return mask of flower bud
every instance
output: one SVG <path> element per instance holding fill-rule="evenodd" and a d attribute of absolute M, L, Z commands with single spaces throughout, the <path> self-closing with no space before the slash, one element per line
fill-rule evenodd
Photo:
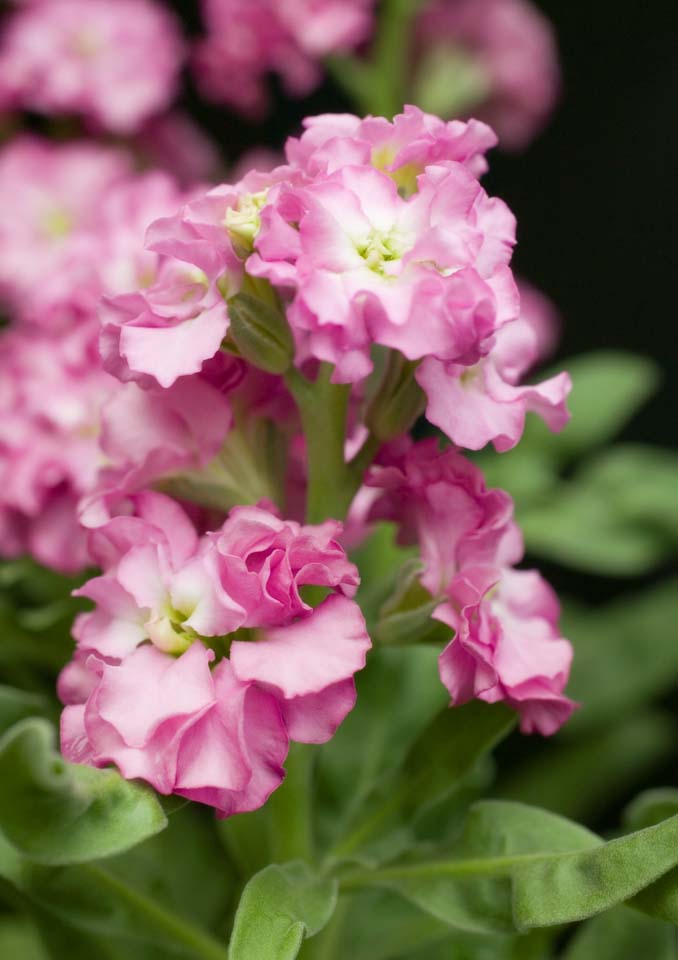
<path fill-rule="evenodd" d="M 229 337 L 243 358 L 258 368 L 272 374 L 284 374 L 292 364 L 294 356 L 294 343 L 290 329 L 283 311 L 247 293 L 241 292 L 228 300 L 228 308 L 230 320 Z"/>
<path fill-rule="evenodd" d="M 401 354 L 393 352 L 389 359 L 389 364 L 382 382 L 367 411 L 366 423 L 373 435 L 384 443 L 408 431 L 423 411 L 425 407 L 425 397 L 414 376 L 417 363 L 406 360 Z"/>

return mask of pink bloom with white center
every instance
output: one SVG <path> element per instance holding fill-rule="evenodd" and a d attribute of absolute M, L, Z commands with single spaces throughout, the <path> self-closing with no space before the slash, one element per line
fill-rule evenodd
<path fill-rule="evenodd" d="M 372 167 L 344 166 L 308 185 L 281 191 L 261 215 L 262 228 L 256 240 L 256 251 L 247 262 L 248 271 L 294 293 L 288 315 L 302 360 L 308 356 L 335 364 L 334 380 L 338 382 L 357 382 L 372 371 L 371 348 L 376 343 L 401 351 L 411 361 L 430 356 L 463 364 L 474 364 L 486 349 L 495 331 L 517 315 L 518 298 L 509 265 L 515 236 L 515 220 L 502 201 L 489 199 L 475 177 L 460 163 L 450 162 L 442 166 L 430 166 L 418 180 L 418 192 L 404 200 L 390 176 Z"/>
<path fill-rule="evenodd" d="M 360 118 L 352 115 L 329 114 L 308 118 L 304 121 L 304 132 L 300 138 L 290 138 L 285 146 L 289 162 L 299 167 L 310 177 L 331 173 L 345 165 L 371 165 L 390 174 L 402 193 L 411 194 L 417 190 L 416 179 L 427 166 L 452 161 L 463 163 L 478 177 L 488 169 L 485 153 L 497 144 L 497 137 L 487 125 L 475 120 L 464 122 L 457 120 L 446 122 L 410 104 L 392 121 L 379 117 Z"/>
<path fill-rule="evenodd" d="M 100 767 L 114 762 L 125 778 L 146 780 L 162 794 L 177 794 L 215 807 L 221 817 L 257 809 L 282 782 L 289 739 L 275 698 L 256 685 L 238 681 L 228 660 L 223 660 L 211 671 L 214 653 L 197 642 L 176 660 L 151 646 L 141 647 L 117 665 L 91 656 L 87 664 L 93 688 L 84 703 L 65 706 L 61 724 L 62 751 L 68 760 Z"/>
<path fill-rule="evenodd" d="M 102 199 L 130 177 L 130 161 L 125 152 L 81 142 L 59 145 L 27 135 L 14 140 L 0 152 L 0 295 L 9 305 L 15 317 L 45 326 L 72 322 L 74 317 L 90 318 L 101 292 L 99 268 L 106 260 L 102 246 L 103 238 L 99 223 Z"/>
<path fill-rule="evenodd" d="M 523 732 L 553 733 L 568 718 L 575 705 L 563 695 L 569 672 L 573 649 L 558 631 L 559 608 L 554 593 L 536 571 L 518 571 L 512 568 L 523 556 L 522 536 L 513 519 L 512 499 L 501 490 L 487 490 L 480 470 L 452 448 L 439 453 L 434 440 L 407 445 L 394 444 L 384 450 L 379 463 L 368 476 L 368 484 L 384 491 L 372 508 L 371 518 L 398 521 L 403 542 L 419 542 L 423 564 L 421 583 L 434 598 L 440 600 L 433 617 L 452 628 L 455 635 L 440 656 L 440 675 L 456 706 L 475 697 L 490 702 L 502 700 L 520 713 Z"/>
<path fill-rule="evenodd" d="M 241 181 L 233 185 L 223 184 L 185 204 L 175 215 L 159 218 L 150 224 L 146 237 L 146 250 L 161 258 L 153 281 L 145 290 L 105 299 L 100 311 L 103 326 L 101 344 L 104 368 L 123 381 L 135 380 L 144 386 L 156 383 L 167 389 L 180 377 L 199 373 L 218 353 L 230 326 L 226 299 L 238 293 L 244 276 L 244 260 L 259 229 L 260 212 L 278 183 L 297 180 L 298 176 L 290 168 L 282 167 L 266 173 L 252 171 Z"/>
<path fill-rule="evenodd" d="M 175 97 L 184 51 L 178 23 L 165 7 L 150 0 L 49 0 L 31 4 L 11 17 L 5 29 L 0 48 L 0 91 L 4 99 L 18 106 L 48 114 L 79 114 L 96 126 L 119 134 L 133 134 L 152 116 L 167 109 Z"/>
<path fill-rule="evenodd" d="M 322 73 L 319 60 L 328 54 L 349 51 L 368 37 L 371 28 L 374 0 L 203 0 L 202 11 L 207 36 L 196 48 L 194 62 L 198 81 L 204 92 L 214 100 L 225 102 L 241 112 L 255 117 L 264 115 L 270 106 L 265 76 L 269 73 L 279 74 L 288 93 L 294 96 L 304 96 L 320 83 Z"/>
<path fill-rule="evenodd" d="M 451 695 L 453 704 L 458 705 L 475 697 L 491 703 L 503 700 L 520 714 L 522 732 L 552 735 L 566 722 L 576 705 L 562 693 L 568 679 L 572 656 L 571 644 L 561 636 L 558 628 L 559 606 L 555 594 L 538 572 L 487 567 L 469 567 L 459 574 L 449 587 L 449 600 L 437 609 L 434 616 L 455 630 L 455 637 L 439 657 L 441 679 Z"/>
<path fill-rule="evenodd" d="M 469 564 L 494 563 L 500 546 L 509 563 L 517 561 L 522 554 L 522 539 L 513 519 L 513 503 L 509 495 L 501 490 L 486 489 L 483 472 L 452 447 L 439 452 L 437 440 L 395 443 L 385 448 L 366 478 L 367 486 L 382 493 L 370 509 L 370 520 L 395 520 L 399 525 L 399 541 L 404 544 L 419 543 L 424 569 L 421 582 L 434 597 L 442 594 L 457 573 Z"/>
<path fill-rule="evenodd" d="M 502 452 L 514 447 L 522 437 L 527 412 L 537 413 L 552 431 L 557 432 L 565 427 L 570 417 L 566 402 L 573 384 L 568 373 L 561 373 L 535 385 L 519 385 L 522 376 L 539 359 L 540 347 L 539 336 L 530 320 L 522 317 L 503 327 L 496 335 L 496 342 L 487 355 L 472 367 L 442 361 L 434 357 L 426 357 L 416 372 L 416 378 L 429 399 L 425 416 L 459 446 L 477 451 L 491 441 L 497 451 Z"/>
<path fill-rule="evenodd" d="M 66 705 L 62 719 L 62 749 L 69 760 L 96 765 L 115 763 L 125 777 L 142 777 L 163 793 L 176 793 L 216 807 L 220 816 L 257 808 L 280 783 L 289 740 L 318 743 L 328 740 L 355 703 L 354 673 L 363 667 L 370 643 L 360 609 L 351 598 L 358 585 L 357 572 L 335 540 L 341 525 L 331 522 L 313 528 L 283 521 L 261 507 L 235 509 L 220 530 L 200 538 L 179 505 L 163 495 L 144 492 L 131 500 L 131 514 L 118 516 L 91 534 L 90 550 L 105 571 L 77 592 L 95 601 L 95 611 L 79 616 L 75 628 L 77 653 L 60 677 L 59 692 Z M 329 588 L 331 594 L 314 610 L 303 599 L 299 590 L 312 585 Z M 224 652 L 210 673 L 215 650 Z"/>
<path fill-rule="evenodd" d="M 472 71 L 478 73 L 478 102 L 468 103 L 468 110 L 490 123 L 499 135 L 501 145 L 511 149 L 523 149 L 543 125 L 554 108 L 560 89 L 560 73 L 554 32 L 549 22 L 530 0 L 432 0 L 424 6 L 417 23 L 417 37 L 421 58 L 427 55 L 467 57 Z"/>
<path fill-rule="evenodd" d="M 0 553 L 11 556 L 26 550 L 44 564 L 66 573 L 85 567 L 88 560 L 85 537 L 77 522 L 76 505 L 79 498 L 93 487 L 103 458 L 98 445 L 100 408 L 119 386 L 116 382 L 101 370 L 96 352 L 97 326 L 82 324 L 68 331 L 54 335 L 16 330 L 4 332 L 0 338 L 0 512 Z"/>

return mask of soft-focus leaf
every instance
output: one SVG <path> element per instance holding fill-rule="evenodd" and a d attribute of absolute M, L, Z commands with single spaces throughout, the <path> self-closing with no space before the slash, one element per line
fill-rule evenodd
<path fill-rule="evenodd" d="M 568 426 L 558 435 L 550 434 L 544 424 L 535 418 L 528 424 L 524 441 L 526 446 L 549 446 L 560 461 L 572 459 L 614 438 L 659 387 L 660 374 L 657 366 L 648 358 L 619 351 L 598 351 L 567 359 L 562 366 L 569 371 L 573 381 L 573 388 L 569 403 L 572 416 Z"/>
<path fill-rule="evenodd" d="M 395 542 L 396 528 L 393 523 L 380 523 L 360 547 L 351 552 L 351 558 L 359 567 L 361 574 L 361 582 L 356 598 L 360 605 L 371 634 L 373 633 L 382 607 L 394 590 L 402 570 L 408 563 L 417 562 L 419 552 L 414 548 L 403 548 Z"/>
<path fill-rule="evenodd" d="M 102 770 L 66 763 L 54 749 L 54 734 L 49 722 L 37 719 L 29 719 L 21 722 L 6 733 L 0 742 L 0 826 L 10 841 L 27 857 L 40 863 L 63 864 L 97 859 L 119 853 L 164 829 L 168 821 L 151 789 L 123 779 L 115 770 Z"/>
<path fill-rule="evenodd" d="M 356 677 L 358 692 L 357 705 L 341 726 L 334 738 L 319 751 L 318 784 L 324 801 L 323 810 L 326 840 L 335 839 L 360 810 L 369 794 L 399 768 L 412 745 L 438 712 L 446 706 L 449 697 L 439 680 L 437 662 L 439 651 L 434 647 L 421 646 L 376 648 L 369 653 L 367 668 Z"/>
<path fill-rule="evenodd" d="M 302 861 L 279 866 L 271 865 L 252 878 L 245 888 L 236 915 L 229 951 L 229 960 L 292 960 L 297 956 L 304 938 L 313 936 L 327 924 L 336 906 L 337 894 L 337 881 L 318 878 Z"/>
<path fill-rule="evenodd" d="M 657 788 L 646 791 L 636 798 L 626 809 L 624 813 L 624 825 L 629 830 L 638 830 L 653 825 L 678 814 L 678 788 Z"/>
<path fill-rule="evenodd" d="M 46 960 L 47 956 L 44 950 L 37 931 L 27 918 L 14 915 L 0 916 L 0 957 L 4 960 Z"/>
<path fill-rule="evenodd" d="M 0 734 L 2 734 L 17 722 L 31 716 L 43 714 L 46 709 L 46 701 L 41 696 L 0 684 Z"/>
<path fill-rule="evenodd" d="M 634 906 L 653 917 L 669 923 L 678 927 L 678 868 L 674 868 L 634 897 L 630 902 Z"/>
<path fill-rule="evenodd" d="M 645 957 L 652 960 L 676 960 L 676 931 L 667 924 L 651 919 L 624 907 L 618 907 L 588 921 L 581 927 L 574 937 L 564 955 L 563 960 L 638 960 Z"/>
<path fill-rule="evenodd" d="M 577 738 L 571 738 L 561 734 L 547 743 L 534 748 L 523 761 L 515 763 L 497 781 L 495 792 L 500 797 L 544 807 L 565 816 L 580 820 L 595 819 L 604 813 L 613 797 L 627 794 L 642 784 L 643 779 L 672 755 L 675 749 L 675 718 L 670 715 L 645 711 L 629 715 L 626 719 L 602 729 L 594 729 Z"/>
<path fill-rule="evenodd" d="M 588 608 L 565 603 L 562 623 L 563 629 L 574 645 L 575 653 L 568 693 L 582 704 L 564 729 L 564 735 L 571 735 L 608 721 L 618 722 L 620 716 L 626 716 L 634 708 L 675 688 L 678 671 L 676 660 L 675 625 L 678 621 L 678 580 L 671 579 L 602 607 Z"/>

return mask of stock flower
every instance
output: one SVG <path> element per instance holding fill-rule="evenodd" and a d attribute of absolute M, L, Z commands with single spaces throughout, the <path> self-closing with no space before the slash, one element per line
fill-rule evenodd
<path fill-rule="evenodd" d="M 307 118 L 304 122 L 304 133 L 298 138 L 290 138 L 285 146 L 288 160 L 311 177 L 331 173 L 345 165 L 371 165 L 388 173 L 396 183 L 402 193 L 410 194 L 417 190 L 416 178 L 427 166 L 452 161 L 463 163 L 478 177 L 488 168 L 485 153 L 497 144 L 496 134 L 484 123 L 474 120 L 467 122 L 456 120 L 446 122 L 409 104 L 392 122 L 380 117 L 360 118 L 356 116 L 330 114 Z"/>
<path fill-rule="evenodd" d="M 287 91 L 294 96 L 304 96 L 320 83 L 322 73 L 319 61 L 327 55 L 352 49 L 368 36 L 371 25 L 371 11 L 375 0 L 202 0 L 202 13 L 207 35 L 196 47 L 194 62 L 198 82 L 206 94 L 215 100 L 224 102 L 245 114 L 256 117 L 266 113 L 269 103 L 265 74 L 272 72 L 279 74 Z"/>
<path fill-rule="evenodd" d="M 576 705 L 562 693 L 568 677 L 572 658 L 572 649 L 568 641 L 562 638 L 558 628 L 559 606 L 554 593 L 537 571 L 512 570 L 493 567 L 470 567 L 458 575 L 449 587 L 449 599 L 436 610 L 434 616 L 454 629 L 456 635 L 440 656 L 440 676 L 456 705 L 475 697 L 491 703 L 502 700 L 520 714 L 522 732 L 552 735 L 568 719 Z"/>
<path fill-rule="evenodd" d="M 81 324 L 67 332 L 53 334 L 8 330 L 0 335 L 0 467 L 0 553 L 11 556 L 26 550 L 44 564 L 64 572 L 75 571 L 87 564 L 86 538 L 77 523 L 76 506 L 79 498 L 93 486 L 103 459 L 97 441 L 101 405 L 117 390 L 117 382 L 101 370 L 96 354 L 97 329 Z"/>
<path fill-rule="evenodd" d="M 457 61 L 459 72 L 456 87 L 467 100 L 455 103 L 455 110 L 469 112 L 487 121 L 498 133 L 501 145 L 509 149 L 523 149 L 537 133 L 553 110 L 560 89 L 560 74 L 555 39 L 551 25 L 530 0 L 431 0 L 424 5 L 415 25 L 419 60 L 414 69 L 425 70 L 427 65 L 436 61 L 449 64 Z M 447 85 L 454 91 L 455 83 L 451 75 Z M 426 84 L 419 83 L 426 100 Z"/>
<path fill-rule="evenodd" d="M 261 506 L 235 508 L 220 529 L 200 537 L 179 505 L 162 494 L 144 492 L 129 498 L 128 509 L 91 532 L 90 551 L 104 571 L 77 592 L 97 604 L 92 612 L 80 615 L 75 625 L 76 655 L 62 674 L 58 691 L 66 704 L 62 722 L 62 749 L 69 759 L 98 765 L 114 762 L 126 777 L 142 777 L 164 793 L 174 792 L 213 805 L 223 816 L 258 807 L 280 782 L 289 739 L 316 744 L 328 740 L 355 703 L 354 673 L 363 667 L 370 643 L 360 609 L 351 598 L 358 587 L 358 574 L 335 539 L 342 527 L 333 521 L 312 528 L 285 521 Z M 321 587 L 330 593 L 315 609 L 303 597 L 304 587 Z M 143 690 L 144 708 L 138 712 L 133 704 Z"/>
<path fill-rule="evenodd" d="M 540 347 L 539 335 L 532 321 L 522 317 L 508 324 L 497 333 L 495 343 L 486 356 L 473 366 L 465 367 L 430 357 L 424 359 L 415 376 L 428 397 L 426 416 L 459 446 L 477 451 L 491 441 L 499 453 L 510 449 L 518 443 L 523 433 L 526 413 L 536 412 L 554 433 L 560 430 L 570 421 L 566 402 L 572 386 L 570 375 L 564 372 L 535 385 L 519 385 L 520 378 L 539 359 Z"/>
<path fill-rule="evenodd" d="M 366 480 L 370 486 L 384 491 L 372 506 L 371 518 L 397 521 L 403 542 L 419 542 L 423 567 L 420 581 L 434 600 L 440 600 L 433 617 L 453 629 L 454 635 L 439 659 L 441 678 L 455 706 L 477 697 L 490 702 L 503 700 L 520 714 L 522 731 L 551 735 L 567 720 L 575 705 L 562 693 L 568 678 L 573 649 L 558 631 L 559 606 L 554 593 L 537 572 L 513 569 L 523 556 L 522 536 L 513 519 L 513 505 L 508 493 L 486 489 L 481 471 L 452 448 L 438 453 L 435 440 L 400 446 L 395 444 L 385 450 Z"/>
<path fill-rule="evenodd" d="M 288 737 L 274 697 L 253 684 L 238 682 L 228 660 L 223 660 L 210 672 L 209 665 L 215 653 L 196 643 L 177 659 L 164 655 L 153 646 L 141 647 L 120 664 L 111 664 L 92 656 L 86 666 L 93 675 L 93 689 L 85 703 L 65 706 L 61 726 L 62 751 L 68 760 L 102 767 L 113 762 L 126 778 L 143 778 L 163 794 L 174 793 L 215 807 L 222 817 L 259 808 L 285 776 L 282 766 L 288 750 Z"/>
<path fill-rule="evenodd" d="M 501 201 L 489 199 L 475 177 L 462 164 L 452 162 L 427 168 L 418 181 L 418 192 L 406 199 L 400 196 L 392 178 L 371 166 L 345 166 L 307 185 L 279 191 L 273 204 L 262 211 L 262 227 L 247 271 L 295 292 L 287 317 L 297 337 L 301 359 L 310 356 L 335 364 L 334 380 L 355 383 L 368 375 L 372 367 L 370 352 L 374 342 L 400 351 L 411 361 L 430 355 L 463 363 L 476 362 L 494 331 L 516 315 L 518 299 L 509 266 L 515 228 L 513 217 Z"/>
<path fill-rule="evenodd" d="M 0 93 L 4 102 L 48 114 L 79 114 L 96 126 L 120 134 L 134 133 L 152 116 L 165 110 L 174 98 L 183 57 L 183 46 L 177 22 L 165 7 L 150 0 L 37 0 L 14 14 L 6 25 L 0 46 Z"/>
<path fill-rule="evenodd" d="M 0 151 L 0 295 L 11 309 L 14 317 L 51 327 L 61 322 L 71 322 L 74 316 L 91 318 L 101 291 L 98 269 L 105 261 L 98 221 L 102 201 L 112 189 L 130 176 L 130 161 L 124 152 L 83 142 L 56 145 L 32 136 L 20 136 Z"/>

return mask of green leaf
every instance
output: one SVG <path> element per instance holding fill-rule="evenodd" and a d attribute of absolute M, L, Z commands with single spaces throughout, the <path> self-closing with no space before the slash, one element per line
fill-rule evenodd
<path fill-rule="evenodd" d="M 618 907 L 589 921 L 581 927 L 574 937 L 564 955 L 563 960 L 636 960 L 643 957 L 653 960 L 675 960 L 675 931 L 667 924 L 656 921 L 623 907 Z"/>
<path fill-rule="evenodd" d="M 654 883 L 644 889 L 628 903 L 653 917 L 672 924 L 678 927 L 678 868 L 674 868 Z"/>
<path fill-rule="evenodd" d="M 675 688 L 676 673 L 675 624 L 678 620 L 678 580 L 670 579 L 601 607 L 589 608 L 568 603 L 564 605 L 563 632 L 573 642 L 575 653 L 568 693 L 582 705 L 562 731 L 569 736 L 608 722 L 617 724 L 620 717 Z"/>
<path fill-rule="evenodd" d="M 570 737 L 563 731 L 545 745 L 536 745 L 524 761 L 513 764 L 498 781 L 494 793 L 502 798 L 537 805 L 577 820 L 592 820 L 604 815 L 609 806 L 611 797 L 625 795 L 639 787 L 675 751 L 675 718 L 667 714 L 643 711 L 629 714 L 628 718 L 600 729 L 595 728 L 578 737 Z"/>
<path fill-rule="evenodd" d="M 658 389 L 660 376 L 657 366 L 648 358 L 618 351 L 599 351 L 568 359 L 564 365 L 572 376 L 573 388 L 569 404 L 573 416 L 566 428 L 557 436 L 550 434 L 542 423 L 533 418 L 527 429 L 524 441 L 528 446 L 537 445 L 549 446 L 561 462 L 577 457 L 615 437 L 632 417 Z"/>
<path fill-rule="evenodd" d="M 447 42 L 439 46 L 435 45 L 428 50 L 418 66 L 412 100 L 426 112 L 449 118 L 470 113 L 485 101 L 491 90 L 492 81 L 489 72 L 481 59 L 468 53 L 461 47 L 456 48 Z"/>
<path fill-rule="evenodd" d="M 2 734 L 17 722 L 31 716 L 44 713 L 47 707 L 46 701 L 42 696 L 0 684 L 0 734 Z"/>
<path fill-rule="evenodd" d="M 271 865 L 252 878 L 245 888 L 237 910 L 229 952 L 229 960 L 292 960 L 297 956 L 304 938 L 313 936 L 327 924 L 335 908 L 337 899 L 337 880 L 319 878 L 302 861 L 281 865 Z"/>
<path fill-rule="evenodd" d="M 605 493 L 589 484 L 579 483 L 576 478 L 558 486 L 545 502 L 526 507 L 518 515 L 528 549 L 556 562 L 596 574 L 624 577 L 642 574 L 656 567 L 667 554 L 666 539 L 650 527 L 629 522 Z"/>
<path fill-rule="evenodd" d="M 324 843 L 330 843 L 345 832 L 358 815 L 362 814 L 365 802 L 371 793 L 401 767 L 408 752 L 421 733 L 447 703 L 448 695 L 439 680 L 437 665 L 438 649 L 424 645 L 375 648 L 369 654 L 366 668 L 356 677 L 358 693 L 357 705 L 341 726 L 334 738 L 319 751 L 317 776 L 318 794 L 323 799 L 321 829 Z"/>
<path fill-rule="evenodd" d="M 11 842 L 23 855 L 37 862 L 49 864 L 65 864 L 98 859 L 122 852 L 165 828 L 167 820 L 158 801 L 150 789 L 123 779 L 115 770 L 101 770 L 66 763 L 54 749 L 54 735 L 51 725 L 44 720 L 30 719 L 21 722 L 6 733 L 0 742 L 0 827 Z"/>
<path fill-rule="evenodd" d="M 624 813 L 624 823 L 626 828 L 630 830 L 638 830 L 653 825 L 678 814 L 678 789 L 666 787 L 647 790 L 635 799 L 626 809 Z"/>
<path fill-rule="evenodd" d="M 678 816 L 645 830 L 605 843 L 581 826 L 541 810 L 511 803 L 485 802 L 473 807 L 453 859 L 433 861 L 408 861 L 371 871 L 357 871 L 342 878 L 345 890 L 381 885 L 397 891 L 443 922 L 470 932 L 505 932 L 557 925 L 590 917 L 627 900 L 678 864 Z"/>
<path fill-rule="evenodd" d="M 0 956 L 6 960 L 44 960 L 48 956 L 43 949 L 39 936 L 34 926 L 24 917 L 8 915 L 0 918 Z"/>
<path fill-rule="evenodd" d="M 589 917 L 629 899 L 678 864 L 678 815 L 654 826 L 611 841 L 595 850 L 544 859 L 516 872 L 514 879 L 514 915 L 519 929 L 565 923 Z"/>

